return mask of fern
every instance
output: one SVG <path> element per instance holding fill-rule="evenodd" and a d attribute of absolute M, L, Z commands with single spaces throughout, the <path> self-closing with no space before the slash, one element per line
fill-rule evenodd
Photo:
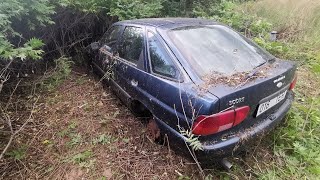
<path fill-rule="evenodd" d="M 184 136 L 186 137 L 186 141 L 189 146 L 195 151 L 199 150 L 203 150 L 203 147 L 201 143 L 198 138 L 200 137 L 194 135 L 192 132 L 193 131 L 185 130 L 180 130 L 180 133 Z"/>
<path fill-rule="evenodd" d="M 34 49 L 38 49 L 42 47 L 44 44 L 42 40 L 35 38 L 31 38 L 26 44 L 25 42 L 25 46 L 30 46 Z"/>

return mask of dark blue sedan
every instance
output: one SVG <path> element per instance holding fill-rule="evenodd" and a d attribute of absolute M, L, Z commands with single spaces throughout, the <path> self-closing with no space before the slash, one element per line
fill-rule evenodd
<path fill-rule="evenodd" d="M 293 99 L 293 91 L 296 81 L 296 66 L 292 61 L 281 60 L 276 58 L 239 33 L 224 25 L 210 20 L 182 18 L 166 18 L 162 19 L 143 19 L 118 22 L 112 25 L 99 42 L 90 44 L 93 68 L 101 74 L 118 96 L 130 109 L 136 116 L 150 117 L 148 126 L 154 140 L 166 134 L 170 142 L 170 147 L 180 152 L 188 152 L 186 144 L 189 142 L 185 132 L 189 132 L 198 138 L 199 150 L 195 151 L 199 161 L 204 162 L 216 161 L 233 154 L 246 147 L 246 143 L 270 130 L 283 119 L 291 106 Z"/>

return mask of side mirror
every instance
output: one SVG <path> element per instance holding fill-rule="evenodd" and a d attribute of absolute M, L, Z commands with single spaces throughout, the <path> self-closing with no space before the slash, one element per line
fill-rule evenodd
<path fill-rule="evenodd" d="M 90 48 L 94 51 L 98 50 L 100 45 L 100 43 L 98 42 L 94 42 L 90 44 Z"/>
<path fill-rule="evenodd" d="M 103 48 L 104 49 L 109 52 L 112 53 L 112 48 L 106 45 L 104 45 Z"/>

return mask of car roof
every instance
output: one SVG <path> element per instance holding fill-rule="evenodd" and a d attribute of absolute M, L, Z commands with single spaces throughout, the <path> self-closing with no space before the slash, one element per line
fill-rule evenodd
<path fill-rule="evenodd" d="M 164 29 L 168 28 L 172 28 L 184 26 L 204 25 L 208 25 L 217 24 L 217 22 L 210 20 L 198 18 L 148 18 L 144 19 L 140 19 L 130 20 L 120 21 L 114 24 L 122 25 L 131 24 L 139 25 L 150 26 L 151 26 L 159 28 L 164 28 Z"/>

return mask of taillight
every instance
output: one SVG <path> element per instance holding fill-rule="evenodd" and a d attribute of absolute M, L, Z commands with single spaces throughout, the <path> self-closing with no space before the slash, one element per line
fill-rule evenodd
<path fill-rule="evenodd" d="M 297 76 L 296 74 L 293 80 L 290 85 L 289 90 L 293 90 L 296 84 L 297 80 Z"/>
<path fill-rule="evenodd" d="M 231 110 L 230 110 L 207 116 L 203 115 L 201 115 L 197 118 L 193 124 L 192 132 L 196 135 L 208 135 L 212 134 L 217 133 L 230 128 L 237 125 L 243 121 L 247 116 L 250 110 L 250 106 L 246 106 L 238 108 Z"/>

